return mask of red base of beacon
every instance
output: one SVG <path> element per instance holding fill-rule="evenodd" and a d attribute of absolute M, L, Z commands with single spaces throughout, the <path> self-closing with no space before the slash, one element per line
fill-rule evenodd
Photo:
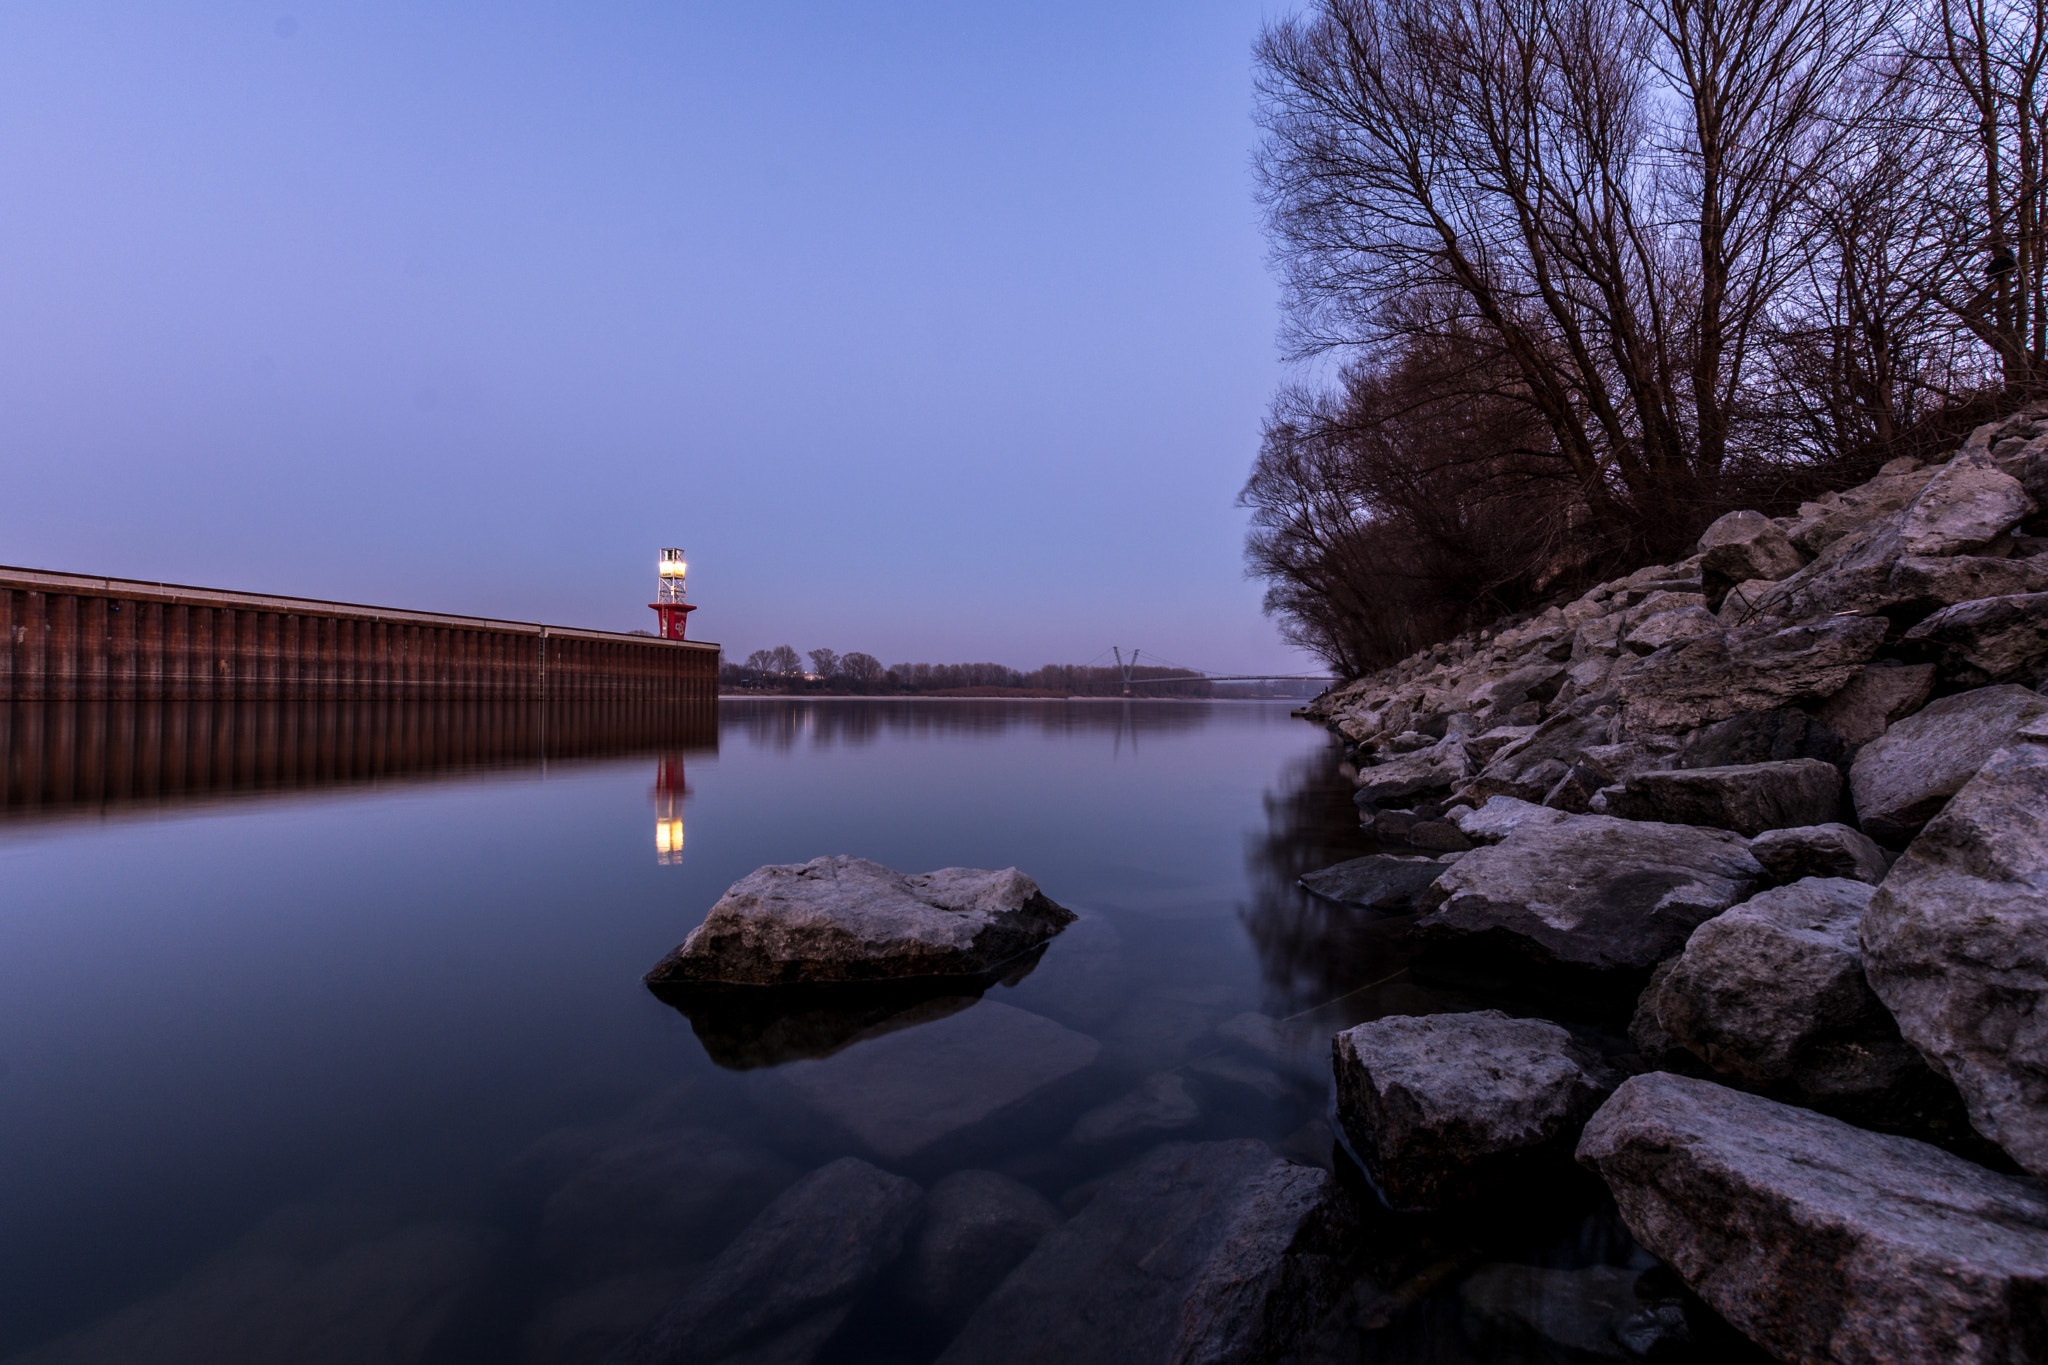
<path fill-rule="evenodd" d="M 686 615 L 697 608 L 693 605 L 681 603 L 656 603 L 648 605 L 657 613 L 658 621 L 657 635 L 661 638 L 675 640 L 685 640 Z"/>

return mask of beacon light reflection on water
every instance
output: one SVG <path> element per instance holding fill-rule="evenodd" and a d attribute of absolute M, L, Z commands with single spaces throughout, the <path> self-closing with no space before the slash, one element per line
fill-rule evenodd
<path fill-rule="evenodd" d="M 651 793 L 657 808 L 655 839 L 658 864 L 664 866 L 679 865 L 682 861 L 685 839 L 683 805 L 689 793 L 685 777 L 683 756 L 678 753 L 663 756 L 658 763 L 655 784 Z"/>

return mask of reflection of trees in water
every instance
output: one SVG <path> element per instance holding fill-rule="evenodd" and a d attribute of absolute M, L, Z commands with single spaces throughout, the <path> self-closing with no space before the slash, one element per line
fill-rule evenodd
<path fill-rule="evenodd" d="M 1402 970 L 1412 955 L 1405 931 L 1411 919 L 1346 908 L 1307 893 L 1296 882 L 1303 874 L 1376 851 L 1376 846 L 1359 827 L 1351 783 L 1341 771 L 1342 755 L 1336 743 L 1291 762 L 1264 798 L 1266 829 L 1247 838 L 1246 865 L 1253 899 L 1239 914 L 1258 954 L 1267 988 L 1280 1012 L 1289 1014 L 1328 1002 Z"/>
<path fill-rule="evenodd" d="M 1244 704 L 1158 701 L 1036 701 L 993 699 L 906 699 L 813 700 L 797 698 L 725 698 L 720 703 L 721 728 L 757 746 L 782 751 L 802 742 L 813 747 L 868 744 L 885 734 L 895 739 L 1032 732 L 1048 736 L 1103 735 L 1120 747 L 1145 735 L 1187 733 L 1208 724 L 1223 707 L 1237 708 Z"/>

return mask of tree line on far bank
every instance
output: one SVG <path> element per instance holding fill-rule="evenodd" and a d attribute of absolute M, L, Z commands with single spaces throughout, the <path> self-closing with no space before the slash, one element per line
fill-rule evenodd
<path fill-rule="evenodd" d="M 1262 193 L 1296 358 L 1324 357 L 1327 380 L 1281 393 L 1241 501 L 1253 514 L 1246 555 L 1288 637 L 1348 675 L 1369 671 L 1490 617 L 1527 609 L 1638 565 L 1683 557 L 1713 518 L 1740 507 L 1781 514 L 1819 492 L 1864 481 L 1886 459 L 1942 451 L 1973 426 L 2048 389 L 2048 5 L 2023 0 L 1314 0 L 1300 16 L 1271 22 L 1259 42 Z"/>
<path fill-rule="evenodd" d="M 989 662 L 949 664 L 901 663 L 885 667 L 873 655 L 857 652 L 841 655 L 827 648 L 807 651 L 808 665 L 793 647 L 783 645 L 751 652 L 743 662 L 723 664 L 720 675 L 721 688 L 733 691 L 782 694 L 813 693 L 848 695 L 950 694 L 1029 694 L 1073 696 L 1117 696 L 1124 690 L 1123 673 L 1116 667 L 1048 664 L 1028 672 Z M 1142 697 L 1208 697 L 1219 694 L 1208 680 L 1185 669 L 1142 666 L 1132 669 L 1132 679 L 1149 683 L 1132 691 Z"/>

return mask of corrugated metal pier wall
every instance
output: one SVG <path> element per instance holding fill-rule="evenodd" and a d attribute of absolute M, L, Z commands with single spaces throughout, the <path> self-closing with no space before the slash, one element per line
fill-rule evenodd
<path fill-rule="evenodd" d="M 0 567 L 0 701 L 715 701 L 720 650 L 716 644 L 485 619 Z"/>

